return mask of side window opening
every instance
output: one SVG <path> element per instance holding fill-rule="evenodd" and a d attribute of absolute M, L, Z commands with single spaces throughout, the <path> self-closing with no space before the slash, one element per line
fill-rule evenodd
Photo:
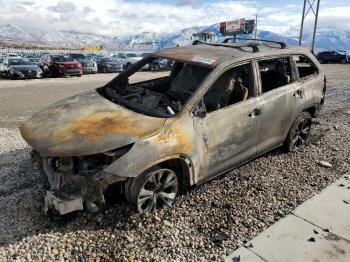
<path fill-rule="evenodd" d="M 265 93 L 280 87 L 290 84 L 292 81 L 291 69 L 290 62 L 289 58 L 285 57 L 286 58 L 280 58 L 272 59 L 261 61 L 259 61 L 259 68 L 261 79 L 262 89 L 262 93 Z"/>
<path fill-rule="evenodd" d="M 306 79 L 318 74 L 318 70 L 317 68 L 309 58 L 303 55 L 294 55 L 293 57 L 293 61 L 295 62 L 299 76 L 299 79 Z"/>
<path fill-rule="evenodd" d="M 247 64 L 238 66 L 228 70 L 225 72 L 217 79 L 204 96 L 203 99 L 207 112 L 209 113 L 219 109 L 227 107 L 233 104 L 241 102 L 246 100 L 253 96 L 254 96 L 254 87 L 252 73 L 252 69 L 251 64 Z"/>

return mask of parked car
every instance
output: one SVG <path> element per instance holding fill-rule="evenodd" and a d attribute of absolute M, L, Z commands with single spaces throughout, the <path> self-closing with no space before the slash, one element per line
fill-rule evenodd
<path fill-rule="evenodd" d="M 320 63 L 340 63 L 344 64 L 349 62 L 350 61 L 348 55 L 343 51 L 344 52 L 338 51 L 326 51 L 322 52 L 319 52 L 316 57 Z"/>
<path fill-rule="evenodd" d="M 40 59 L 40 65 L 46 76 L 81 76 L 83 72 L 82 66 L 78 61 L 74 60 L 69 56 L 65 55 L 60 55 L 44 54 Z"/>
<path fill-rule="evenodd" d="M 10 58 L 5 58 L 1 64 L 0 65 L 0 76 L 2 77 L 6 77 L 12 79 L 17 79 L 38 78 L 42 78 L 43 76 L 43 72 L 38 65 L 34 64 L 28 60 L 27 60 L 23 58 L 12 57 L 8 57 Z"/>
<path fill-rule="evenodd" d="M 147 69 L 150 71 L 156 71 L 167 70 L 171 70 L 172 66 L 172 64 L 169 60 L 165 59 L 156 59 L 149 63 Z"/>
<path fill-rule="evenodd" d="M 143 58 L 142 55 L 135 52 L 122 52 L 115 55 L 115 57 L 119 63 L 121 63 L 125 69 L 128 69 L 130 66 L 139 61 Z"/>
<path fill-rule="evenodd" d="M 99 72 L 107 73 L 112 72 L 119 72 L 123 71 L 123 67 L 121 63 L 114 61 L 110 58 L 104 57 L 96 57 L 95 62 L 97 63 L 98 71 Z"/>
<path fill-rule="evenodd" d="M 119 75 L 102 87 L 63 100 L 41 110 L 20 127 L 22 137 L 34 149 L 32 156 L 37 162 L 48 190 L 46 194 L 46 209 L 55 209 L 61 214 L 83 209 L 96 210 L 99 204 L 104 202 L 104 191 L 112 184 L 118 184 L 127 201 L 136 206 L 139 212 L 155 211 L 174 202 L 180 185 L 189 186 L 200 184 L 275 148 L 283 145 L 290 151 L 294 151 L 307 143 L 310 134 L 312 118 L 316 117 L 324 101 L 326 89 L 326 79 L 321 66 L 313 54 L 307 48 L 288 46 L 282 43 L 273 43 L 266 45 L 255 43 L 234 44 L 207 44 L 162 50 L 144 59 Z M 133 76 L 148 63 L 159 58 L 166 59 L 174 63 L 172 70 L 164 76 L 137 82 Z"/>
<path fill-rule="evenodd" d="M 21 57 L 16 53 L 6 53 L 5 57 L 8 58 L 15 57 L 19 58 L 17 57 Z"/>
<path fill-rule="evenodd" d="M 72 58 L 76 60 L 82 65 L 83 69 L 83 73 L 86 74 L 93 73 L 97 73 L 98 71 L 97 63 L 92 59 L 81 53 L 70 53 L 66 55 L 68 55 L 72 57 Z"/>

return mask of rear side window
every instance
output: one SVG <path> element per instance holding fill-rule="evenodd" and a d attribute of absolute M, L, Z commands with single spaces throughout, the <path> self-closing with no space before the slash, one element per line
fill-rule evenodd
<path fill-rule="evenodd" d="M 301 55 L 295 55 L 294 54 L 293 59 L 296 65 L 299 77 L 299 79 L 307 79 L 312 77 L 318 74 L 319 72 L 318 68 L 314 65 L 314 64 L 307 56 Z"/>
<path fill-rule="evenodd" d="M 290 84 L 292 82 L 291 67 L 290 60 L 287 56 L 282 58 L 278 58 L 260 61 L 258 62 L 261 79 L 262 93 L 265 93 L 280 87 Z"/>

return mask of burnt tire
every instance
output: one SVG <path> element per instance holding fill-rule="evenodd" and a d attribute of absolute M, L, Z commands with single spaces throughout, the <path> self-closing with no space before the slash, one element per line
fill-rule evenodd
<path fill-rule="evenodd" d="M 149 212 L 154 212 L 158 209 L 171 206 L 175 199 L 177 195 L 178 191 L 178 178 L 176 174 L 173 170 L 156 166 L 155 166 L 150 169 L 146 171 L 142 174 L 134 178 L 129 178 L 125 185 L 125 197 L 128 202 L 133 205 L 137 207 L 137 209 L 140 213 Z"/>
<path fill-rule="evenodd" d="M 285 146 L 288 151 L 291 152 L 295 151 L 299 148 L 307 143 L 309 138 L 310 132 L 311 130 L 312 118 L 311 114 L 308 112 L 302 112 L 297 118 L 293 124 L 288 134 L 288 136 L 285 142 Z"/>

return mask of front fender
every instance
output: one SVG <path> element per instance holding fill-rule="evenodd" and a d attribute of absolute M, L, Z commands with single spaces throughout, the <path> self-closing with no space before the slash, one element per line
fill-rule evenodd
<path fill-rule="evenodd" d="M 183 118 L 178 122 L 175 120 L 168 120 L 161 131 L 161 132 L 154 136 L 136 142 L 129 152 L 119 158 L 110 165 L 104 169 L 104 172 L 112 175 L 124 177 L 136 177 L 146 170 L 155 165 L 164 161 L 172 159 L 180 158 L 186 161 L 190 167 L 190 182 L 191 184 L 195 183 L 195 176 L 198 172 L 198 168 L 200 165 L 200 160 L 198 150 L 196 143 L 192 120 L 190 118 L 183 121 Z"/>

